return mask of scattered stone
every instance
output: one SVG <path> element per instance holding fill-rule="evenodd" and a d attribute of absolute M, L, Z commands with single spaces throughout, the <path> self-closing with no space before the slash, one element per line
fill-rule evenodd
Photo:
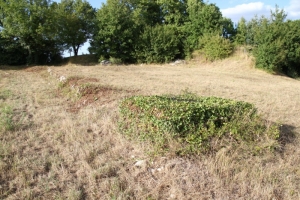
<path fill-rule="evenodd" d="M 64 76 L 60 76 L 59 81 L 61 82 L 65 82 L 66 81 L 66 77 Z"/>
<path fill-rule="evenodd" d="M 152 169 L 150 170 L 152 174 L 154 174 L 158 172 L 163 172 L 164 167 L 158 167 L 160 168 Z"/>
<path fill-rule="evenodd" d="M 112 63 L 108 60 L 103 60 L 99 63 L 102 65 L 110 65 Z"/>
<path fill-rule="evenodd" d="M 145 167 L 147 163 L 148 162 L 144 160 L 141 160 L 137 161 L 134 165 L 134 166 L 138 167 L 142 168 L 140 167 Z"/>
<path fill-rule="evenodd" d="M 186 64 L 186 61 L 184 60 L 177 60 L 173 62 L 170 64 L 174 66 L 175 65 Z"/>

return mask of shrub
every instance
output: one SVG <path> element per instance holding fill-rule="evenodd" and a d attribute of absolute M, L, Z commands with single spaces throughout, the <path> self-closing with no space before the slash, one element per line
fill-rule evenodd
<path fill-rule="evenodd" d="M 109 60 L 112 64 L 117 65 L 118 65 L 122 64 L 122 60 L 119 58 L 110 57 Z"/>
<path fill-rule="evenodd" d="M 254 48 L 253 52 L 256 62 L 256 67 L 263 69 L 270 72 L 283 73 L 291 77 L 295 78 L 300 76 L 300 44 L 299 46 L 300 39 L 299 34 L 300 22 L 299 20 L 291 21 L 285 21 L 286 15 L 284 11 L 276 8 L 275 12 L 272 12 L 270 18 L 261 17 L 260 19 L 255 19 L 251 22 L 256 25 L 252 28 L 253 35 Z"/>
<path fill-rule="evenodd" d="M 230 40 L 225 38 L 221 36 L 217 33 L 206 33 L 200 38 L 199 42 L 200 48 L 205 55 L 207 59 L 211 61 L 228 57 L 233 51 L 233 45 L 230 41 Z"/>
<path fill-rule="evenodd" d="M 122 101 L 120 105 L 120 111 L 121 115 L 120 122 L 120 130 L 131 137 L 151 141 L 154 145 L 157 152 L 175 151 L 176 154 L 182 155 L 213 151 L 221 147 L 221 145 L 213 145 L 213 141 L 222 141 L 223 138 L 230 138 L 236 141 L 253 142 L 257 140 L 261 135 L 266 134 L 273 139 L 277 139 L 278 135 L 278 131 L 267 132 L 267 127 L 256 113 L 256 110 L 252 104 L 244 102 L 225 99 L 214 97 L 199 97 L 191 95 L 181 95 L 179 96 L 136 96 L 128 98 Z"/>
<path fill-rule="evenodd" d="M 136 56 L 139 62 L 154 63 L 164 63 L 169 62 L 175 59 L 180 57 L 180 40 L 178 36 L 178 31 L 176 27 L 171 25 L 158 25 L 154 27 L 147 26 L 143 33 L 140 37 L 139 45 L 137 47 Z"/>

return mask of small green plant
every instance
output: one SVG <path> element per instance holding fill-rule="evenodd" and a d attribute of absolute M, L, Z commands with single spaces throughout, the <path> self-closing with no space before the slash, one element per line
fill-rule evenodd
<path fill-rule="evenodd" d="M 15 129 L 15 124 L 13 120 L 13 111 L 11 107 L 6 105 L 1 105 L 0 108 L 0 131 L 10 131 Z"/>
<path fill-rule="evenodd" d="M 230 138 L 236 141 L 249 143 L 257 141 L 262 135 L 266 134 L 274 140 L 278 139 L 276 131 L 271 133 L 268 132 L 268 128 L 257 114 L 254 105 L 245 102 L 219 98 L 215 97 L 197 97 L 196 95 L 186 94 L 188 95 L 170 96 L 136 96 L 128 98 L 122 101 L 120 105 L 120 111 L 121 115 L 120 122 L 120 130 L 131 137 L 151 141 L 154 145 L 155 151 L 163 153 L 172 149 L 178 154 L 182 155 L 213 151 L 218 149 L 222 146 L 214 145 L 217 141 L 221 142 L 225 138 Z"/>
<path fill-rule="evenodd" d="M 110 57 L 109 60 L 112 64 L 117 65 L 119 65 L 123 63 L 121 59 L 119 58 Z"/>
<path fill-rule="evenodd" d="M 10 97 L 12 94 L 10 90 L 1 90 L 0 93 L 0 99 L 3 99 L 4 100 Z"/>

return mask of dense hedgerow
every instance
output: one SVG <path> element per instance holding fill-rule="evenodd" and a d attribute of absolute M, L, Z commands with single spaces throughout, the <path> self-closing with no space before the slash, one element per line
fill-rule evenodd
<path fill-rule="evenodd" d="M 120 130 L 133 138 L 138 138 L 141 140 L 147 140 L 153 143 L 158 153 L 173 150 L 178 154 L 182 155 L 213 151 L 219 149 L 221 145 L 216 145 L 217 141 L 221 142 L 225 138 L 239 142 L 243 142 L 250 143 L 256 141 L 264 135 L 275 140 L 279 137 L 277 126 L 267 127 L 263 120 L 257 115 L 256 110 L 252 104 L 244 102 L 214 97 L 199 97 L 188 95 L 182 95 L 178 96 L 136 96 L 128 98 L 122 101 L 120 105 L 120 111 L 121 115 L 120 122 Z"/>

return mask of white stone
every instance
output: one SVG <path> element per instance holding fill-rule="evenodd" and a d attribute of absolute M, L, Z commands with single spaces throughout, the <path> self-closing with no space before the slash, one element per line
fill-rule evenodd
<path fill-rule="evenodd" d="M 66 77 L 64 76 L 60 76 L 59 80 L 60 82 L 64 82 L 66 79 Z"/>
<path fill-rule="evenodd" d="M 138 161 L 133 165 L 137 167 L 142 167 L 146 165 L 146 161 L 144 160 L 140 160 Z"/>

